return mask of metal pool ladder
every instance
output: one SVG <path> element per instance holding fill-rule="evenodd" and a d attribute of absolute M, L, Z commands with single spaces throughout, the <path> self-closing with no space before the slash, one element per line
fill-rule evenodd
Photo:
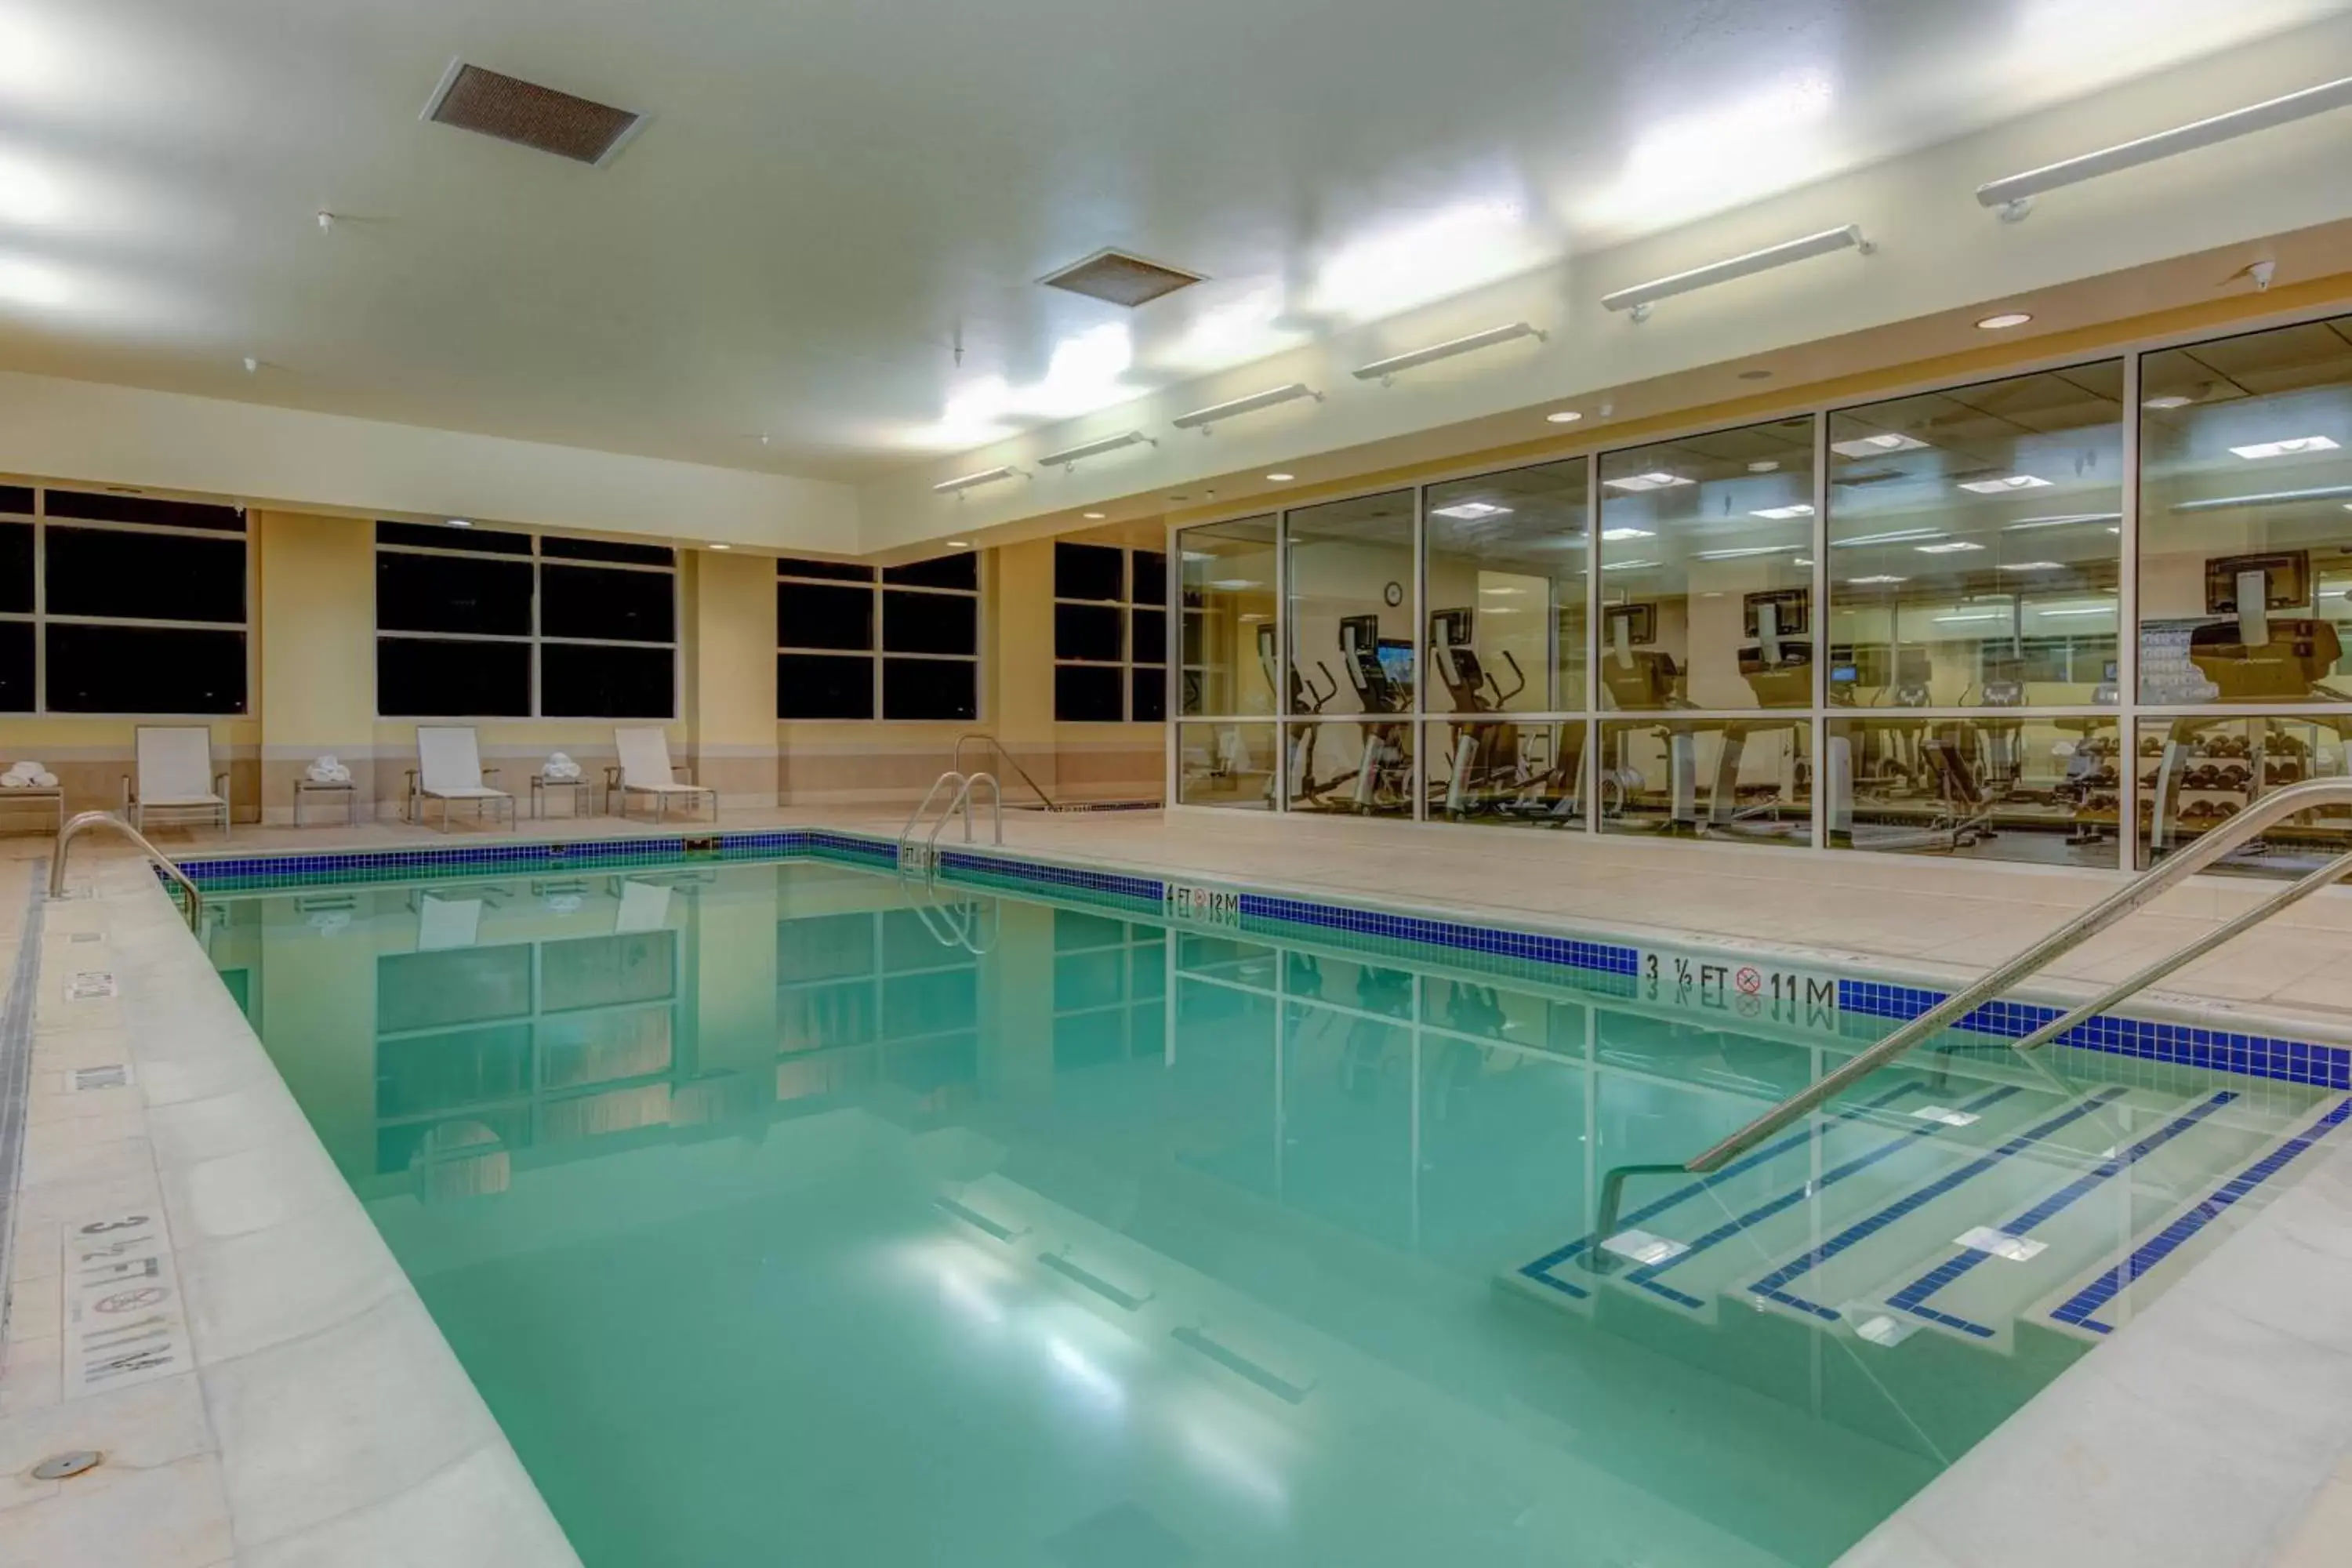
<path fill-rule="evenodd" d="M 2352 778 L 2299 783 L 2262 797 L 2011 959 L 1685 1163 L 1619 1165 L 1605 1173 L 1593 1235 L 1601 1240 L 1615 1235 L 1626 1178 L 1644 1174 L 1708 1174 L 2061 957 L 2288 816 L 2319 807 L 2352 805 Z M 2033 1050 L 2352 872 L 2349 851 L 2014 1043 L 2019 1051 Z M 1598 1244 L 1587 1250 L 1596 1268 L 1608 1267 Z"/>
<path fill-rule="evenodd" d="M 939 837 L 948 822 L 961 815 L 965 843 L 973 842 L 972 802 L 975 786 L 984 784 L 989 793 L 993 845 L 1003 846 L 1003 805 L 1001 787 L 993 774 L 984 772 L 965 773 L 950 769 L 937 778 L 909 819 L 898 842 L 898 865 L 903 874 L 919 858 L 928 877 L 936 875 Z M 953 789 L 946 805 L 919 843 L 919 854 L 910 855 L 909 850 L 918 848 L 917 836 L 943 790 L 951 785 Z"/>
<path fill-rule="evenodd" d="M 203 898 L 195 883 L 135 827 L 117 813 L 90 810 L 76 816 L 60 829 L 54 853 L 47 887 L 47 898 L 55 900 L 65 898 L 68 852 L 73 840 L 86 830 L 104 826 L 121 833 L 138 846 L 186 895 L 186 916 L 191 932 L 202 937 Z"/>

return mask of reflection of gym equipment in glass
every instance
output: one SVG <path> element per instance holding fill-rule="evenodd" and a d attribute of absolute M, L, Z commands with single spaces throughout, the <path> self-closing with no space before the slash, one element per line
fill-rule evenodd
<path fill-rule="evenodd" d="M 2314 588 L 2307 550 L 2208 559 L 2205 564 L 2205 610 L 2215 619 L 2192 630 L 2188 657 L 2224 701 L 2344 702 L 2342 695 L 2321 686 L 2343 654 L 2335 623 L 2314 616 Z M 2352 726 L 2349 713 L 2343 719 L 2177 720 L 2161 743 L 2155 772 L 2145 776 L 2150 847 L 2158 852 L 2236 814 L 2271 785 L 2299 782 L 2320 770 L 2319 749 L 2290 732 L 2294 725 L 2332 731 L 2340 742 Z M 2291 837 L 2295 830 L 2284 825 L 2268 837 Z M 2242 738 L 2227 732 L 2242 722 L 2251 732 Z M 2264 843 L 2259 839 L 2248 849 L 2260 854 Z M 2300 611 L 2282 617 L 2273 611 Z"/>
<path fill-rule="evenodd" d="M 1999 793 L 2008 794 L 2016 788 L 2021 770 L 2020 748 L 2023 728 L 2021 720 L 1988 720 L 1979 724 L 1976 731 L 1983 753 L 1986 781 Z M 2023 707 L 2026 689 L 2021 676 L 2022 661 L 2011 655 L 1994 655 L 1984 658 L 1981 689 L 1982 706 L 1994 709 Z"/>
<path fill-rule="evenodd" d="M 1305 781 L 1293 804 L 1313 809 L 1369 812 L 1411 805 L 1411 770 L 1406 733 L 1410 720 L 1380 716 L 1409 713 L 1412 706 L 1412 644 L 1407 640 L 1381 638 L 1377 614 L 1341 618 L 1338 626 L 1343 669 L 1362 710 L 1362 749 L 1357 768 L 1325 781 Z M 1345 803 L 1335 802 L 1336 792 L 1351 783 L 1353 787 Z"/>
<path fill-rule="evenodd" d="M 1885 796 L 1857 802 L 1851 737 L 1831 735 L 1824 762 L 1828 841 L 1832 847 L 1885 850 L 1953 850 L 1970 847 L 1993 835 L 1992 806 L 1969 758 L 1969 721 L 1950 721 L 1938 725 L 1917 742 L 1921 762 L 1934 780 L 1936 805 L 1918 821 L 1919 808 L 1906 796 Z M 1893 822 L 1873 822 L 1873 812 L 1896 816 Z"/>
<path fill-rule="evenodd" d="M 1667 757 L 1667 819 L 1660 830 L 1669 835 L 1785 833 L 1778 815 L 1789 805 L 1777 784 L 1763 799 L 1743 805 L 1738 797 L 1738 778 L 1748 742 L 1756 735 L 1788 732 L 1799 738 L 1792 762 L 1800 789 L 1807 768 L 1801 743 L 1810 721 L 1794 714 L 1784 718 L 1663 721 L 1654 731 L 1665 740 Z M 1807 637 L 1809 597 L 1802 589 L 1749 595 L 1746 623 L 1758 642 L 1738 651 L 1739 668 L 1761 704 L 1811 704 L 1811 649 Z M 1643 619 L 1630 612 L 1654 612 L 1654 605 L 1609 606 L 1604 622 L 1610 639 L 1601 658 L 1601 680 L 1613 706 L 1621 710 L 1692 710 L 1697 706 L 1683 694 L 1684 673 L 1669 653 L 1634 647 Z M 1617 731 L 1604 758 L 1601 792 L 1604 816 L 1621 816 L 1631 807 L 1645 776 L 1625 762 L 1626 732 Z M 1718 743 L 1703 818 L 1698 805 L 1698 740 L 1705 734 L 1717 735 Z"/>
<path fill-rule="evenodd" d="M 1286 770 L 1280 780 L 1269 776 L 1266 788 L 1269 800 L 1277 787 L 1287 787 L 1291 800 L 1311 797 L 1324 793 L 1343 780 L 1316 781 L 1313 773 L 1315 752 L 1321 726 L 1309 723 L 1290 728 Z M 1288 711 L 1293 714 L 1318 715 L 1337 690 L 1339 683 L 1325 663 L 1317 661 L 1326 684 L 1320 689 L 1294 664 L 1288 678 Z M 1270 690 L 1277 686 L 1278 643 L 1275 627 L 1263 624 L 1257 630 L 1257 654 Z"/>
<path fill-rule="evenodd" d="M 1451 724 L 1450 773 L 1444 784 L 1442 810 L 1456 820 L 1482 813 L 1526 816 L 1561 824 L 1570 819 L 1578 809 L 1577 773 L 1581 749 L 1565 748 L 1547 764 L 1538 746 L 1523 746 L 1521 727 L 1507 722 L 1475 723 L 1458 721 Z M 1430 665 L 1445 685 L 1456 714 L 1499 714 L 1527 688 L 1527 677 L 1507 648 L 1501 655 L 1516 682 L 1507 691 L 1483 665 L 1474 647 L 1475 612 L 1459 608 L 1435 612 L 1431 616 Z"/>

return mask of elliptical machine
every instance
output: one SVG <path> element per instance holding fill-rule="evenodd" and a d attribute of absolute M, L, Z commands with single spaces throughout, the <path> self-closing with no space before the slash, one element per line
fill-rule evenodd
<path fill-rule="evenodd" d="M 1443 807 L 1447 816 L 1460 818 L 1485 809 L 1507 810 L 1531 781 L 1525 772 L 1517 728 L 1499 724 L 1480 725 L 1458 719 L 1450 726 L 1453 742 L 1450 774 Z M 1430 635 L 1431 665 L 1447 688 L 1456 715 L 1498 714 L 1526 689 L 1527 678 L 1507 648 L 1500 654 L 1517 683 L 1506 691 L 1492 672 L 1485 669 L 1474 647 L 1474 612 L 1465 607 L 1432 613 Z"/>

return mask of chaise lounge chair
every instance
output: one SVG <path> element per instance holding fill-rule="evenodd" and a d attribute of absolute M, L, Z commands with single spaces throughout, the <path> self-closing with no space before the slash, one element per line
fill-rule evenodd
<path fill-rule="evenodd" d="M 515 798 L 510 794 L 484 784 L 485 776 L 496 776 L 497 769 L 483 770 L 479 763 L 477 732 L 471 726 L 419 726 L 416 731 L 420 768 L 409 772 L 407 804 L 412 820 L 423 823 L 423 801 L 436 798 L 444 802 L 441 828 L 447 832 L 449 805 L 454 801 L 475 802 L 478 818 L 497 803 L 503 801 L 510 830 L 517 828 Z"/>
<path fill-rule="evenodd" d="M 718 795 L 716 790 L 675 778 L 682 769 L 670 763 L 665 731 L 658 727 L 616 728 L 614 733 L 621 764 L 611 772 L 617 775 L 616 788 L 620 795 L 620 814 L 625 820 L 631 795 L 648 795 L 654 797 L 656 822 L 664 819 L 669 801 L 706 795 L 713 821 L 718 817 Z"/>
<path fill-rule="evenodd" d="M 212 769 L 210 731 L 205 726 L 139 726 L 135 731 L 136 781 L 127 774 L 123 781 L 124 809 L 133 827 L 143 832 L 151 813 L 197 814 L 205 821 L 216 819 L 225 837 L 230 830 L 229 773 Z"/>

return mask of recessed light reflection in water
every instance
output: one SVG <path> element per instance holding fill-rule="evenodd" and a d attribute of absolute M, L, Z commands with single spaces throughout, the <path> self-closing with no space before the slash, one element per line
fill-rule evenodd
<path fill-rule="evenodd" d="M 1202 1415 L 1187 1415 L 1177 1423 L 1181 1442 L 1189 1458 L 1213 1479 L 1275 1510 L 1287 1512 L 1290 1500 L 1288 1490 L 1281 1477 L 1216 1422 Z"/>
<path fill-rule="evenodd" d="M 1126 1387 L 1115 1375 L 1060 1334 L 1047 1334 L 1045 1342 L 1052 1363 L 1064 1375 L 1065 1383 L 1108 1415 L 1125 1411 Z"/>

